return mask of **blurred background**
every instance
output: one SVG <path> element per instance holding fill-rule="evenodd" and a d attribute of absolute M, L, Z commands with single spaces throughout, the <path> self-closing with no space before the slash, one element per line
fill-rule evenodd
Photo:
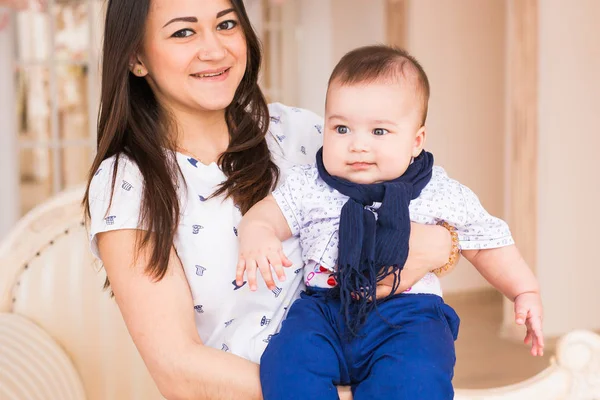
<path fill-rule="evenodd" d="M 333 0 L 245 0 L 245 4 L 264 45 L 265 59 L 261 80 L 267 99 L 313 110 L 322 116 L 326 83 L 333 66 L 346 51 L 365 44 L 384 43 L 405 47 L 421 62 L 429 76 L 432 90 L 428 123 L 428 148 L 451 176 L 474 189 L 489 212 L 508 220 L 519 248 L 540 280 L 546 312 L 545 333 L 551 339 L 577 328 L 599 330 L 600 272 L 598 237 L 600 194 L 600 74 L 600 0 Z M 94 154 L 99 90 L 99 70 L 104 0 L 53 0 L 40 11 L 0 8 L 0 241 L 30 209 L 66 189 L 84 184 Z M 543 370 L 552 354 L 552 339 L 546 357 L 534 360 L 520 343 L 524 332 L 514 328 L 512 304 L 502 300 L 468 263 L 462 261 L 454 272 L 443 280 L 446 298 L 462 317 L 455 385 L 462 387 L 487 387 L 516 382 Z"/>

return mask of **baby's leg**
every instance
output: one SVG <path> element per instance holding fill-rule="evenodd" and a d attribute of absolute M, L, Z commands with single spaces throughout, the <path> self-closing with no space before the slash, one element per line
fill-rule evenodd
<path fill-rule="evenodd" d="M 455 359 L 454 341 L 458 331 L 459 320 L 452 308 L 444 304 L 442 299 L 433 295 L 402 295 L 380 305 L 380 313 L 399 328 L 392 328 L 375 315 L 370 318 L 364 330 L 366 337 L 361 340 L 363 364 L 353 366 L 353 378 L 357 379 L 360 383 L 354 387 L 354 400 L 379 399 L 403 399 L 452 400 L 454 396 L 452 381 Z"/>
<path fill-rule="evenodd" d="M 294 303 L 282 325 L 281 331 L 272 337 L 261 359 L 260 375 L 264 399 L 275 400 L 338 399 L 336 385 L 349 383 L 348 371 L 335 327 L 331 308 L 324 303 L 324 299 L 303 294 L 301 298 Z"/>

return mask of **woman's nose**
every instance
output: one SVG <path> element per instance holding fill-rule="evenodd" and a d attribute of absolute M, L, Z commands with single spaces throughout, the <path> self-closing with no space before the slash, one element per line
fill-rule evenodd
<path fill-rule="evenodd" d="M 199 60 L 204 61 L 216 61 L 220 60 L 224 58 L 226 54 L 226 50 L 220 40 L 215 33 L 210 33 L 204 36 L 204 40 L 202 40 L 199 47 L 197 56 Z"/>

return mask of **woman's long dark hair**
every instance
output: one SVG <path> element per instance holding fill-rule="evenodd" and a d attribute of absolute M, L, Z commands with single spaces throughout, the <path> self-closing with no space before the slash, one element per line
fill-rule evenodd
<path fill-rule="evenodd" d="M 144 180 L 144 185 L 140 216 L 140 221 L 146 230 L 141 233 L 138 250 L 152 242 L 151 256 L 145 272 L 157 280 L 162 279 L 167 271 L 170 252 L 179 221 L 180 207 L 176 186 L 180 171 L 172 151 L 168 153 L 163 149 L 174 149 L 166 128 L 174 125 L 165 111 L 159 105 L 154 94 L 145 79 L 134 76 L 129 69 L 129 61 L 137 52 L 142 41 L 151 0 L 109 0 L 106 15 L 103 49 L 102 84 L 97 136 L 97 154 L 90 170 L 86 192 L 83 201 L 88 223 L 90 218 L 89 195 L 90 181 L 104 159 L 116 156 L 111 189 L 114 193 L 115 184 L 120 155 L 125 155 L 137 164 Z M 230 140 L 228 148 L 220 157 L 218 162 L 227 179 L 213 195 L 231 196 L 244 213 L 253 205 L 268 194 L 279 177 L 279 170 L 271 159 L 265 137 L 268 129 L 269 116 L 266 101 L 258 85 L 258 77 L 261 60 L 260 42 L 252 28 L 242 0 L 230 0 L 238 16 L 247 44 L 247 65 L 245 73 L 231 103 L 225 110 L 225 117 L 229 130 Z"/>

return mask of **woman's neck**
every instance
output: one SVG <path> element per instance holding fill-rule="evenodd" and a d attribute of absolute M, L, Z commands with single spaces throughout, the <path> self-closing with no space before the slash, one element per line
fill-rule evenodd
<path fill-rule="evenodd" d="M 174 116 L 177 123 L 177 135 L 175 139 L 176 150 L 200 159 L 200 161 L 206 164 L 216 161 L 221 154 L 226 150 L 229 144 L 229 134 L 227 124 L 225 118 L 225 110 L 211 111 L 175 112 Z"/>

